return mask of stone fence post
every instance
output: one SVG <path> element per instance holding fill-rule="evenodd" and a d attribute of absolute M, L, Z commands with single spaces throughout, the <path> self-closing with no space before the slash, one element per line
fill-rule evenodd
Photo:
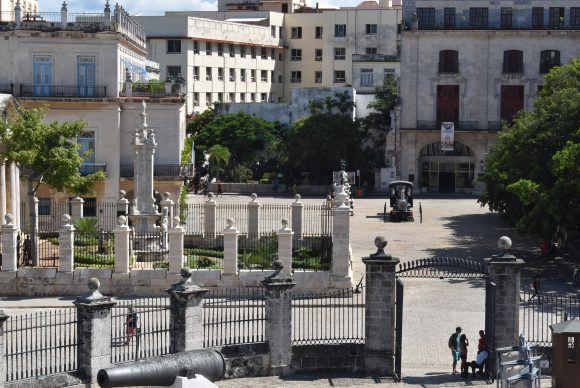
<path fill-rule="evenodd" d="M 257 194 L 253 193 L 251 196 L 252 200 L 248 204 L 248 227 L 247 231 L 248 237 L 252 236 L 252 238 L 259 238 L 259 222 L 260 208 L 260 204 L 257 200 Z"/>
<path fill-rule="evenodd" d="M 333 214 L 332 237 L 332 279 L 336 281 L 343 281 L 350 282 L 352 278 L 352 273 L 350 251 L 350 208 L 347 201 L 348 201 L 346 194 L 341 186 L 337 186 L 337 191 L 335 195 L 335 199 L 337 206 L 332 209 Z"/>
<path fill-rule="evenodd" d="M 375 253 L 361 259 L 366 266 L 365 287 L 366 285 L 365 304 L 365 372 L 382 375 L 394 375 L 395 335 L 395 312 L 396 266 L 400 260 L 385 253 L 384 249 L 387 244 L 383 237 L 377 237 L 374 242 L 378 249 Z"/>
<path fill-rule="evenodd" d="M 282 223 L 282 228 L 278 230 L 277 234 L 278 236 L 278 260 L 282 263 L 283 267 L 280 274 L 288 276 L 291 275 L 292 269 L 292 242 L 294 233 L 288 226 L 288 220 L 283 218 Z"/>
<path fill-rule="evenodd" d="M 203 341 L 204 337 L 203 324 L 203 296 L 209 291 L 191 283 L 191 269 L 182 267 L 181 272 L 182 280 L 175 284 L 165 291 L 170 295 L 170 317 L 171 326 L 170 337 L 171 351 L 175 353 L 192 350 L 203 349 Z"/>
<path fill-rule="evenodd" d="M 122 215 L 117 217 L 117 226 L 113 229 L 115 250 L 115 266 L 114 271 L 117 273 L 128 273 L 130 270 L 130 233 L 131 229 L 127 226 L 127 217 Z"/>
<path fill-rule="evenodd" d="M 270 371 L 272 375 L 284 375 L 289 373 L 292 357 L 292 315 L 291 304 L 292 298 L 290 290 L 296 285 L 292 278 L 279 274 L 283 268 L 281 261 L 276 260 L 273 267 L 278 271 L 270 276 L 266 277 L 262 283 L 266 289 L 265 296 L 265 312 L 266 318 L 265 337 L 269 344 L 270 354 Z"/>
<path fill-rule="evenodd" d="M 1 226 L 2 244 L 2 271 L 17 271 L 18 267 L 17 258 L 17 238 L 18 230 L 13 223 L 13 215 L 8 213 L 5 216 L 5 224 Z"/>
<path fill-rule="evenodd" d="M 108 30 L 111 24 L 111 11 L 109 2 L 107 1 L 106 5 L 105 3 L 104 14 L 104 26 L 106 30 Z"/>
<path fill-rule="evenodd" d="M 67 7 L 66 2 L 63 1 L 62 7 L 61 10 L 61 28 L 66 31 L 68 19 L 68 11 Z"/>
<path fill-rule="evenodd" d="M 173 221 L 173 227 L 170 227 L 168 231 L 169 245 L 169 272 L 174 273 L 180 272 L 183 267 L 184 259 L 184 230 L 180 224 L 179 217 L 175 217 Z"/>
<path fill-rule="evenodd" d="M 303 216 L 304 204 L 300 201 L 301 197 L 300 194 L 295 194 L 295 202 L 292 203 L 291 208 L 292 230 L 297 238 L 301 238 L 303 231 Z"/>
<path fill-rule="evenodd" d="M 3 310 L 0 310 L 0 387 L 4 387 L 6 380 L 6 374 L 7 366 L 6 368 L 5 350 L 5 346 L 4 325 L 5 321 L 10 317 L 5 314 Z"/>
<path fill-rule="evenodd" d="M 75 229 L 73 225 L 70 224 L 71 218 L 69 214 L 64 214 L 62 217 L 63 224 L 59 232 L 59 271 L 64 272 L 72 272 L 74 269 L 74 233 Z"/>
<path fill-rule="evenodd" d="M 17 0 L 17 2 L 14 9 L 15 13 L 15 20 L 17 28 L 19 28 L 21 27 L 22 19 L 22 9 L 19 2 Z"/>
<path fill-rule="evenodd" d="M 226 227 L 223 231 L 224 254 L 223 269 L 223 276 L 227 277 L 231 276 L 238 277 L 238 239 L 239 233 L 237 229 L 234 225 L 234 220 L 229 217 L 226 221 Z"/>
<path fill-rule="evenodd" d="M 217 229 L 216 226 L 216 201 L 213 199 L 214 197 L 213 193 L 209 192 L 208 195 L 208 199 L 204 205 L 204 236 L 215 237 Z"/>
<path fill-rule="evenodd" d="M 77 220 L 81 218 L 83 218 L 83 207 L 84 201 L 81 197 L 77 197 L 70 200 L 71 207 L 71 216 L 73 223 Z"/>
<path fill-rule="evenodd" d="M 166 191 L 163 195 L 164 199 L 160 202 L 161 208 L 161 210 L 163 217 L 167 217 L 168 227 L 170 228 L 174 225 L 173 223 L 174 219 L 173 208 L 174 202 L 170 198 L 170 193 Z"/>
<path fill-rule="evenodd" d="M 89 292 L 86 296 L 78 297 L 74 304 L 77 309 L 77 365 L 79 370 L 84 378 L 88 379 L 91 384 L 96 384 L 98 371 L 111 365 L 111 309 L 117 303 L 111 301 L 109 297 L 105 297 L 99 292 L 100 282 L 97 278 L 91 278 L 88 284 L 89 288 Z"/>

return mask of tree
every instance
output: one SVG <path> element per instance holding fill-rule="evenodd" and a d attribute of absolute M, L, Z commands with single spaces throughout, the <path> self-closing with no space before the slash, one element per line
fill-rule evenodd
<path fill-rule="evenodd" d="M 21 173 L 27 180 L 30 215 L 33 264 L 37 264 L 35 253 L 37 216 L 34 204 L 34 196 L 41 184 L 45 184 L 58 191 L 64 191 L 79 195 L 87 195 L 91 192 L 95 182 L 105 179 L 103 171 L 83 176 L 80 172 L 80 166 L 87 155 L 79 155 L 80 146 L 74 141 L 79 136 L 86 125 L 84 121 L 44 123 L 45 110 L 41 109 L 20 110 L 20 115 L 6 123 L 0 121 L 0 138 L 4 146 L 0 152 L 0 156 L 9 161 L 15 162 Z"/>
<path fill-rule="evenodd" d="M 492 149 L 486 159 L 486 170 L 481 178 L 488 186 L 479 201 L 493 210 L 501 213 L 518 231 L 546 239 L 552 239 L 556 230 L 565 230 L 568 234 L 577 236 L 580 219 L 580 59 L 574 59 L 569 65 L 555 68 L 546 76 L 544 86 L 534 104 L 534 110 L 520 113 L 511 125 L 507 126 L 500 134 L 500 143 Z"/>
<path fill-rule="evenodd" d="M 216 168 L 216 179 L 219 180 L 220 162 L 228 163 L 231 155 L 229 150 L 225 147 L 216 144 L 211 147 L 206 151 L 209 156 L 210 163 L 215 164 Z"/>
<path fill-rule="evenodd" d="M 192 117 L 191 122 L 187 124 L 186 133 L 188 136 L 185 141 L 184 148 L 182 154 L 182 162 L 187 163 L 191 158 L 191 146 L 194 141 L 196 141 L 195 146 L 196 150 L 194 162 L 196 166 L 202 166 L 205 162 L 205 152 L 208 148 L 208 144 L 199 144 L 196 139 L 198 134 L 202 133 L 207 125 L 211 123 L 216 117 L 215 111 L 212 106 L 201 113 Z"/>
<path fill-rule="evenodd" d="M 398 87 L 396 78 L 393 76 L 387 76 L 384 80 L 382 85 L 375 87 L 375 98 L 366 107 L 372 110 L 365 119 L 368 126 L 372 128 L 383 130 L 387 132 L 391 129 L 391 111 L 395 109 L 396 106 L 400 104 L 400 98 L 398 95 Z"/>

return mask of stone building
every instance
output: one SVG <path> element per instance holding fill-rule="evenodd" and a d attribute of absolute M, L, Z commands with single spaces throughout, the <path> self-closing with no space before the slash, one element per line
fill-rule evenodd
<path fill-rule="evenodd" d="M 0 0 L 0 21 L 14 21 L 14 9 L 18 1 L 16 0 Z M 38 0 L 20 0 L 19 4 L 24 15 L 26 18 L 26 14 L 35 14 L 39 11 L 38 4 Z"/>
<path fill-rule="evenodd" d="M 458 1 L 406 0 L 403 7 L 403 22 L 401 66 L 401 80 L 400 157 L 397 170 L 401 178 L 419 184 L 428 185 L 430 191 L 451 192 L 471 192 L 477 175 L 485 170 L 485 156 L 492 146 L 497 143 L 503 121 L 510 122 L 519 110 L 533 108 L 533 102 L 542 86 L 545 74 L 553 67 L 568 63 L 574 57 L 580 55 L 580 4 L 573 0 L 500 2 L 488 0 Z M 441 151 L 441 122 L 453 122 L 455 131 L 454 147 L 452 151 Z"/>

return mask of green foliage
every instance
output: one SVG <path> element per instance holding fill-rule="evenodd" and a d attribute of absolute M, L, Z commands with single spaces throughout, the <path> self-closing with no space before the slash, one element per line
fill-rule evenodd
<path fill-rule="evenodd" d="M 400 104 L 400 98 L 398 95 L 398 86 L 397 79 L 393 76 L 387 76 L 382 85 L 375 87 L 375 99 L 367 105 L 367 108 L 372 109 L 365 119 L 367 125 L 372 128 L 383 130 L 388 132 L 391 127 L 391 117 L 390 113 L 396 106 Z"/>
<path fill-rule="evenodd" d="M 166 83 L 154 80 L 151 80 L 147 82 L 134 82 L 132 85 L 132 89 L 134 92 L 157 93 L 165 93 L 165 84 Z M 172 89 L 176 88 L 172 84 Z"/>
<path fill-rule="evenodd" d="M 222 268 L 223 256 L 223 248 L 217 248 L 213 249 L 209 248 L 185 248 L 184 253 L 186 257 L 186 266 L 191 268 L 204 269 L 218 269 Z"/>
<path fill-rule="evenodd" d="M 276 235 L 261 236 L 253 248 L 243 248 L 238 251 L 238 259 L 245 269 L 264 269 L 271 268 L 273 263 L 277 259 L 278 242 Z"/>
<path fill-rule="evenodd" d="M 207 149 L 207 154 L 209 155 L 210 165 L 214 166 L 215 175 L 219 178 L 220 165 L 222 162 L 226 164 L 228 163 L 231 155 L 230 151 L 226 147 L 216 144 Z"/>
<path fill-rule="evenodd" d="M 247 183 L 248 181 L 252 179 L 253 175 L 253 173 L 251 169 L 245 166 L 241 165 L 237 165 L 229 171 L 228 179 L 233 182 Z"/>
<path fill-rule="evenodd" d="M 179 204 L 179 216 L 181 224 L 185 224 L 187 216 L 187 204 L 188 190 L 186 186 L 182 185 L 180 189 Z"/>
<path fill-rule="evenodd" d="M 480 199 L 481 205 L 488 205 L 490 209 L 499 212 L 521 232 L 548 239 L 552 238 L 558 227 L 564 228 L 570 236 L 577 236 L 580 220 L 580 59 L 575 58 L 568 66 L 554 68 L 546 77 L 544 87 L 535 102 L 533 111 L 520 113 L 511 126 L 500 133 L 500 143 L 493 148 L 486 159 L 486 170 L 481 180 L 486 183 L 486 190 Z"/>
<path fill-rule="evenodd" d="M 213 122 L 216 115 L 214 108 L 209 108 L 202 112 L 192 117 L 191 121 L 187 126 L 186 131 L 187 135 L 191 135 L 188 139 L 188 141 L 195 141 L 195 150 L 196 148 L 195 163 L 196 166 L 202 166 L 205 161 L 205 151 L 214 143 L 208 142 L 204 133 L 206 126 Z M 189 147 L 183 150 L 189 159 L 191 156 L 191 143 L 189 143 Z M 183 159 L 183 152 L 182 157 Z"/>
<path fill-rule="evenodd" d="M 100 228 L 99 223 L 97 218 L 93 217 L 85 217 L 77 219 L 74 223 L 75 231 L 83 233 L 93 233 L 95 234 L 99 232 Z"/>
<path fill-rule="evenodd" d="M 330 269 L 331 259 L 331 253 L 327 250 L 314 250 L 307 248 L 301 248 L 293 252 L 292 257 L 292 268 L 295 269 L 324 270 Z"/>

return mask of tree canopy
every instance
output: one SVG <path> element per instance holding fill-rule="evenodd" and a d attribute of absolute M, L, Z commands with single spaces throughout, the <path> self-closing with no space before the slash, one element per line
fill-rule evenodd
<path fill-rule="evenodd" d="M 480 199 L 481 205 L 488 205 L 490 209 L 501 213 L 521 232 L 548 239 L 552 238 L 558 227 L 564 228 L 569 236 L 577 236 L 580 218 L 580 59 L 573 59 L 569 65 L 554 68 L 545 78 L 545 83 L 535 102 L 533 111 L 522 112 L 517 116 L 513 123 L 500 133 L 500 143 L 492 149 L 486 159 L 486 171 L 481 178 L 486 184 L 486 190 Z"/>
<path fill-rule="evenodd" d="M 398 88 L 397 79 L 393 76 L 386 76 L 382 85 L 377 86 L 375 89 L 375 98 L 366 107 L 373 110 L 365 117 L 366 124 L 372 128 L 384 130 L 388 132 L 391 127 L 391 117 L 390 113 L 396 106 L 400 104 L 400 98 L 398 95 Z"/>

